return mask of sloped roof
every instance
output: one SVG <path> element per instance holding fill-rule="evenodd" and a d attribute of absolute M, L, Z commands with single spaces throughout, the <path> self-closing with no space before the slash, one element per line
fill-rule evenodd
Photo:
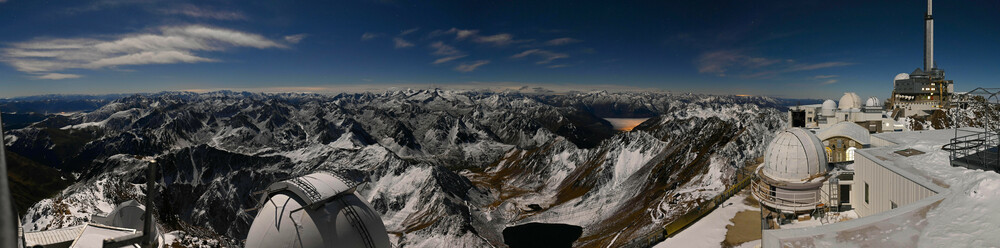
<path fill-rule="evenodd" d="M 816 135 L 820 140 L 826 140 L 833 137 L 846 137 L 856 141 L 864 145 L 869 145 L 871 136 L 869 131 L 860 125 L 850 122 L 839 122 L 827 128 L 818 131 Z"/>
<path fill-rule="evenodd" d="M 26 247 L 31 247 L 39 245 L 44 246 L 74 241 L 80 234 L 86 225 L 78 225 L 64 228 L 35 232 L 24 232 L 24 238 Z"/>

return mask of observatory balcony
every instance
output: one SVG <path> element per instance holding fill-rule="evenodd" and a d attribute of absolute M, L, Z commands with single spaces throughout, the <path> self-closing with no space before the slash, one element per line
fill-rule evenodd
<path fill-rule="evenodd" d="M 816 190 L 810 190 L 798 192 L 789 190 L 773 189 L 772 186 L 766 183 L 759 182 L 759 180 L 753 180 L 751 186 L 751 190 L 754 197 L 763 204 L 769 207 L 784 210 L 799 211 L 812 210 L 817 208 L 821 203 L 822 199 L 821 192 Z"/>

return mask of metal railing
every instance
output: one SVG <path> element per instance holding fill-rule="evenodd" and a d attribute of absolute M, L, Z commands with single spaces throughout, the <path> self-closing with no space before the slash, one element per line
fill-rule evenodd
<path fill-rule="evenodd" d="M 1000 152 L 997 150 L 1000 145 L 1000 134 L 989 131 L 984 131 L 964 136 L 953 138 L 950 143 L 944 146 L 943 149 L 950 151 L 950 159 L 953 165 L 957 164 L 972 167 L 978 166 L 984 169 L 1000 170 L 997 166 L 1000 161 Z"/>
<path fill-rule="evenodd" d="M 1000 151 L 998 151 L 1000 144 L 1000 88 L 978 88 L 966 93 L 956 95 L 953 99 L 951 104 L 964 111 L 972 111 L 973 116 L 968 116 L 969 113 L 953 112 L 953 121 L 956 127 L 955 136 L 950 143 L 941 148 L 950 152 L 950 158 L 952 166 L 961 166 L 974 169 L 992 170 L 1000 173 Z M 971 135 L 959 136 L 958 127 L 962 125 L 979 126 L 984 129 L 980 131 L 970 130 L 962 130 L 975 132 Z"/>
<path fill-rule="evenodd" d="M 773 191 L 770 189 L 770 185 L 753 180 L 751 183 L 753 196 L 762 203 L 769 206 L 781 209 L 790 209 L 794 211 L 805 210 L 814 208 L 822 202 L 821 194 L 819 189 L 807 192 Z"/>

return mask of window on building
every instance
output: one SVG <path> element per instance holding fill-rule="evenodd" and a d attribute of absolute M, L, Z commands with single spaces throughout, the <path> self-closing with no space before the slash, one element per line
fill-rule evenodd
<path fill-rule="evenodd" d="M 855 159 L 855 152 L 856 148 L 855 147 L 851 147 L 847 149 L 846 153 L 847 161 L 854 161 Z"/>
<path fill-rule="evenodd" d="M 840 189 L 840 194 L 839 198 L 841 203 L 843 204 L 850 203 L 850 195 L 851 185 L 839 185 Z"/>
<path fill-rule="evenodd" d="M 865 203 L 868 204 L 869 204 L 869 187 L 868 183 L 865 183 L 865 192 L 864 190 L 865 198 Z"/>

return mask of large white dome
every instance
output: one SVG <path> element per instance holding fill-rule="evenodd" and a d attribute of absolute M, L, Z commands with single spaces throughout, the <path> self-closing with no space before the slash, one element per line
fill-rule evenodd
<path fill-rule="evenodd" d="M 267 190 L 268 194 L 250 228 L 245 244 L 247 248 L 284 247 L 306 248 L 313 247 L 352 247 L 389 248 L 390 244 L 388 234 L 379 214 L 353 192 L 357 183 L 330 172 L 320 172 L 272 184 Z"/>
<path fill-rule="evenodd" d="M 846 92 L 841 98 L 839 104 L 839 109 L 842 110 L 857 109 L 861 107 L 861 101 L 859 97 L 856 93 L 850 92 Z"/>
<path fill-rule="evenodd" d="M 826 173 L 827 169 L 827 160 L 822 142 L 811 132 L 801 128 L 792 128 L 779 132 L 766 149 L 764 167 L 761 172 L 766 176 L 772 179 L 789 182 L 798 182 L 806 180 L 814 175 Z"/>

